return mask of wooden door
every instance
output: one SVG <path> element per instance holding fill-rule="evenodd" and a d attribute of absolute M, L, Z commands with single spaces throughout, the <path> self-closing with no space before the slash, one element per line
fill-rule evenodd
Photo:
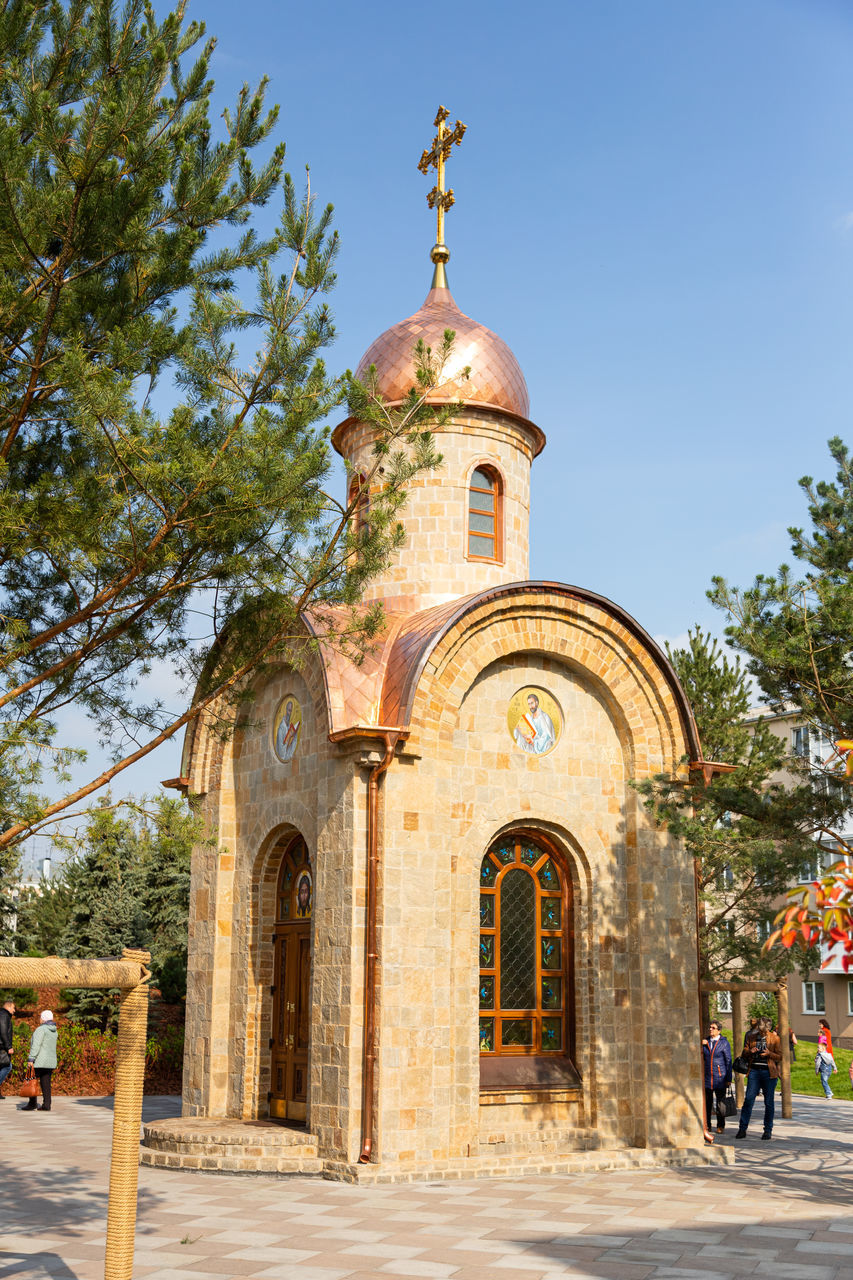
<path fill-rule="evenodd" d="M 270 1115 L 275 1118 L 305 1121 L 307 1114 L 307 1091 L 311 1012 L 311 917 L 313 905 L 313 885 L 306 849 L 301 839 L 291 846 L 284 857 L 279 879 L 277 919 L 273 936 L 275 955 L 272 1035 L 270 1040 L 271 1062 Z"/>

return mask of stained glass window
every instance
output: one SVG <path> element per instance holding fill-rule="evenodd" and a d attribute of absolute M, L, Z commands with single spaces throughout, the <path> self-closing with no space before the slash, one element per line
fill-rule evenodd
<path fill-rule="evenodd" d="M 492 859 L 488 857 L 482 862 L 481 873 L 481 885 L 490 886 L 494 884 L 498 873 L 498 869 Z"/>
<path fill-rule="evenodd" d="M 283 858 L 279 874 L 277 893 L 277 920 L 281 922 L 310 918 L 313 911 L 313 879 L 307 847 L 301 838 L 296 838 L 287 849 Z"/>
<path fill-rule="evenodd" d="M 512 868 L 505 873 L 501 887 L 500 902 L 500 976 L 501 1004 L 504 1009 L 529 1009 L 535 1006 L 535 889 L 529 872 L 522 868 Z"/>
<path fill-rule="evenodd" d="M 482 861 L 480 877 L 480 1007 L 490 1015 L 480 1019 L 480 1053 L 490 1055 L 563 1053 L 567 1051 L 566 1022 L 570 988 L 567 978 L 568 948 L 563 945 L 564 929 L 570 925 L 570 884 L 557 855 L 550 848 L 526 837 L 510 836 L 497 841 Z"/>

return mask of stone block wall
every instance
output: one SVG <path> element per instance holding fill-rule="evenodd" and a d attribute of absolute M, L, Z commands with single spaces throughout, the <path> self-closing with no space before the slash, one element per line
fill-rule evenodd
<path fill-rule="evenodd" d="M 600 607 L 521 589 L 505 599 L 479 604 L 452 625 L 431 651 L 412 708 L 411 733 L 384 777 L 380 804 L 379 969 L 375 1156 L 383 1168 L 426 1169 L 470 1159 L 618 1147 L 685 1148 L 701 1143 L 699 1067 L 692 1030 L 697 1016 L 693 868 L 683 852 L 649 824 L 627 780 L 675 766 L 686 749 L 673 694 L 645 644 Z M 315 874 L 309 1124 L 321 1159 L 346 1166 L 357 1159 L 361 1133 L 366 821 L 364 746 L 329 742 L 324 673 L 317 655 L 298 673 L 284 667 L 264 679 L 248 727 L 217 753 L 198 735 L 192 775 L 216 842 L 194 856 L 184 1114 L 251 1118 L 266 1115 L 275 882 L 282 850 L 295 831 L 306 839 Z M 543 834 L 559 849 L 573 886 L 575 1059 L 582 1085 L 574 1092 L 480 1104 L 477 987 L 478 896 L 480 860 L 495 837 L 517 826 Z M 508 699 L 526 684 L 546 689 L 561 707 L 563 726 L 558 747 L 544 758 L 526 755 L 513 743 L 506 721 Z M 271 751 L 271 724 L 285 694 L 298 696 L 304 717 L 297 758 L 283 766 Z"/>
<path fill-rule="evenodd" d="M 406 531 L 406 545 L 395 555 L 389 567 L 369 584 L 364 599 L 382 599 L 392 611 L 396 600 L 419 601 L 417 607 L 426 607 L 503 583 L 526 580 L 529 575 L 529 531 L 530 473 L 534 444 L 532 436 L 519 421 L 506 414 L 470 408 L 439 431 L 435 440 L 444 460 L 439 468 L 418 478 L 410 485 L 401 518 Z M 467 557 L 468 489 L 472 473 L 477 466 L 491 466 L 501 475 L 503 517 L 502 556 L 497 564 Z M 342 450 L 356 473 L 366 473 L 373 461 L 372 433 L 358 424 L 351 425 L 340 442 Z"/>

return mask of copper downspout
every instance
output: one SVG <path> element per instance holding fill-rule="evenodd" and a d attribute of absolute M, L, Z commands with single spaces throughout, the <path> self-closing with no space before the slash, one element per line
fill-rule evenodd
<path fill-rule="evenodd" d="M 358 1159 L 360 1163 L 368 1163 L 371 1159 L 373 1144 L 376 1017 L 377 910 L 378 850 L 378 813 L 379 779 L 391 763 L 399 736 L 386 732 L 383 736 L 385 751 L 383 759 L 371 768 L 368 780 L 367 807 L 367 871 L 364 1014 L 363 1084 L 362 1093 L 362 1148 Z"/>
<path fill-rule="evenodd" d="M 384 757 L 371 767 L 367 787 L 367 851 L 365 945 L 364 1026 L 362 1080 L 362 1144 L 358 1163 L 370 1163 L 373 1145 L 376 1020 L 376 1005 L 378 870 L 379 857 L 378 842 L 378 813 L 379 779 L 389 767 L 399 741 L 408 737 L 407 731 L 395 728 L 360 726 L 351 730 L 340 731 L 329 735 L 331 740 L 337 742 L 359 738 L 380 738 L 385 744 Z"/>

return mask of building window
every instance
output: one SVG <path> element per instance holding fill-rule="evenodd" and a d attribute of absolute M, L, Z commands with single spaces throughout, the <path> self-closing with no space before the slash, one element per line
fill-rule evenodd
<path fill-rule="evenodd" d="M 774 929 L 774 917 L 767 917 L 757 922 L 757 938 L 759 942 L 764 943 L 770 936 Z"/>
<path fill-rule="evenodd" d="M 848 1014 L 853 1015 L 853 980 L 848 980 L 847 986 L 848 1000 Z"/>
<path fill-rule="evenodd" d="M 470 480 L 468 498 L 468 540 L 467 549 L 469 557 L 497 562 L 502 559 L 501 535 L 501 488 L 498 474 L 490 468 L 482 467 L 475 469 Z"/>
<path fill-rule="evenodd" d="M 717 992 L 717 999 L 716 1001 L 718 1014 L 732 1014 L 732 993 L 728 991 Z"/>
<path fill-rule="evenodd" d="M 571 1050 L 570 993 L 570 882 L 553 851 L 520 833 L 497 841 L 482 860 L 480 878 L 480 1007 L 479 1038 L 481 1055 L 495 1056 L 568 1054 Z"/>
<path fill-rule="evenodd" d="M 821 845 L 815 845 L 814 857 L 800 869 L 800 883 L 813 882 L 841 861 L 846 861 L 841 851 L 836 847 Z"/>
<path fill-rule="evenodd" d="M 825 1015 L 825 999 L 824 982 L 811 982 L 803 981 L 803 1013 Z"/>
<path fill-rule="evenodd" d="M 361 538 L 368 530 L 370 503 L 369 489 L 365 476 L 361 474 L 356 474 L 351 477 L 348 488 L 348 506 L 354 508 L 352 519 L 352 530 L 357 539 Z"/>
<path fill-rule="evenodd" d="M 810 756 L 810 732 L 808 727 L 802 726 L 797 726 L 792 731 L 792 751 L 795 756 L 808 759 Z"/>

